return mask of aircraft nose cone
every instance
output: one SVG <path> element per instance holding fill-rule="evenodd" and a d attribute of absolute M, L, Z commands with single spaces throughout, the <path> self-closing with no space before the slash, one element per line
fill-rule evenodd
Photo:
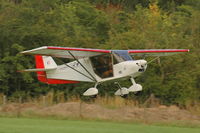
<path fill-rule="evenodd" d="M 140 63 L 141 67 L 142 65 L 143 67 L 147 65 L 147 61 L 145 60 L 141 60 Z"/>
<path fill-rule="evenodd" d="M 138 71 L 140 72 L 144 72 L 146 70 L 147 66 L 147 61 L 145 60 L 140 60 L 140 65 L 141 69 L 140 67 Z"/>

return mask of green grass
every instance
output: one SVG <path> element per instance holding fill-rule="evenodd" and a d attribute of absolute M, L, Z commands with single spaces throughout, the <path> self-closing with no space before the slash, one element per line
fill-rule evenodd
<path fill-rule="evenodd" d="M 76 120 L 56 120 L 46 119 L 42 119 L 14 118 L 8 118 L 0 117 L 0 133 L 200 133 L 200 128 L 186 128 L 180 127 L 160 126 L 145 125 L 139 124 L 123 123 L 105 122 L 101 121 L 101 122 L 96 121 Z"/>

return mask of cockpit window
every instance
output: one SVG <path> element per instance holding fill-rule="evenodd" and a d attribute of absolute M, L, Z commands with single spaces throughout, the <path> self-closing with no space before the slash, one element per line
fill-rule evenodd
<path fill-rule="evenodd" d="M 91 62 L 93 66 L 94 71 L 98 76 L 102 78 L 106 78 L 113 77 L 113 67 L 111 54 L 106 54 L 104 55 L 100 55 L 92 57 L 90 57 Z"/>
<path fill-rule="evenodd" d="M 114 60 L 114 64 L 116 64 L 124 61 L 133 60 L 131 56 L 129 54 L 127 50 L 113 50 L 113 56 L 115 60 L 116 58 L 117 62 L 115 61 Z"/>

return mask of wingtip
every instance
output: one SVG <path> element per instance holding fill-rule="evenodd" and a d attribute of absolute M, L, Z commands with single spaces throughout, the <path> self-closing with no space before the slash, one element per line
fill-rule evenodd
<path fill-rule="evenodd" d="M 49 47 L 47 46 L 43 46 L 38 48 L 33 49 L 20 52 L 20 54 L 31 54 L 32 51 L 43 49 L 47 49 Z"/>
<path fill-rule="evenodd" d="M 25 54 L 26 52 L 27 51 L 24 51 L 20 52 L 20 54 Z"/>
<path fill-rule="evenodd" d="M 20 73 L 24 72 L 24 70 L 17 70 L 16 72 Z"/>

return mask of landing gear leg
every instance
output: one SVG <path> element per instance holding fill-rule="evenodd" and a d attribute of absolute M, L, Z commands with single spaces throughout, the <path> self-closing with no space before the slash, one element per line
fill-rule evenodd
<path fill-rule="evenodd" d="M 98 93 L 98 89 L 96 88 L 98 84 L 98 82 L 94 84 L 96 85 L 92 88 L 87 89 L 83 94 L 85 96 L 89 96 L 96 97 Z"/>
<path fill-rule="evenodd" d="M 131 79 L 130 79 L 132 83 L 132 87 L 131 85 L 128 89 L 129 92 L 137 92 L 142 91 L 142 87 L 139 83 L 138 85 L 133 78 L 132 76 Z"/>
<path fill-rule="evenodd" d="M 115 82 L 115 83 L 119 89 L 115 92 L 115 95 L 122 96 L 120 97 L 126 98 L 128 96 L 129 92 L 127 88 L 123 87 L 122 88 L 118 82 Z"/>

